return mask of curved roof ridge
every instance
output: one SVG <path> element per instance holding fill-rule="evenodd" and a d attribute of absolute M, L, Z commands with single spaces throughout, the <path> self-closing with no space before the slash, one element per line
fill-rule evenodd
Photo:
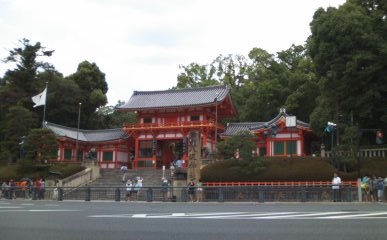
<path fill-rule="evenodd" d="M 55 135 L 60 136 L 66 137 L 74 139 L 78 139 L 80 141 L 96 142 L 105 141 L 110 141 L 115 140 L 124 139 L 130 136 L 120 128 L 105 129 L 95 130 L 84 130 L 65 126 L 53 123 L 45 122 L 45 127 L 51 129 Z"/>
<path fill-rule="evenodd" d="M 178 92 L 187 92 L 203 90 L 203 89 L 218 88 L 228 89 L 228 86 L 226 85 L 213 85 L 209 86 L 201 86 L 197 87 L 181 88 L 161 90 L 153 90 L 147 91 L 137 90 L 133 91 L 133 95 L 151 93 L 159 93 Z"/>
<path fill-rule="evenodd" d="M 207 105 L 211 105 L 215 104 L 215 101 L 221 102 L 225 100 L 230 94 L 230 88 L 226 85 L 216 85 L 212 86 L 200 87 L 194 88 L 176 89 L 172 89 L 161 91 L 135 91 L 131 97 L 128 102 L 120 106 L 116 107 L 116 109 L 121 110 L 130 110 L 135 111 L 145 109 L 173 108 L 178 107 L 201 106 Z"/>

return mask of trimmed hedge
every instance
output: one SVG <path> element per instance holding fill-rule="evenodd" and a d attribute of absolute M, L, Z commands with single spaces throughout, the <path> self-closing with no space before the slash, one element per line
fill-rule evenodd
<path fill-rule="evenodd" d="M 60 178 L 64 178 L 72 175 L 85 169 L 85 167 L 77 164 L 64 164 L 48 165 L 44 165 L 38 164 L 40 165 L 32 165 L 27 167 L 25 166 L 18 165 L 0 166 L 0 181 L 9 181 L 11 178 L 17 181 L 23 177 L 27 177 L 32 179 L 36 179 L 41 177 L 50 178 L 57 178 L 51 173 L 60 173 Z"/>
<path fill-rule="evenodd" d="M 262 158 L 264 168 L 261 171 L 249 174 L 243 167 L 242 161 L 230 160 L 219 161 L 204 167 L 201 172 L 201 180 L 207 182 L 217 182 L 260 181 L 329 181 L 332 179 L 333 173 L 338 171 L 330 164 L 329 159 L 317 157 L 297 157 L 287 158 L 271 157 L 271 158 Z M 361 175 L 367 174 L 385 177 L 387 173 L 387 158 L 370 158 L 361 160 Z M 343 180 L 357 180 L 357 170 L 348 173 L 342 172 L 338 172 Z"/>

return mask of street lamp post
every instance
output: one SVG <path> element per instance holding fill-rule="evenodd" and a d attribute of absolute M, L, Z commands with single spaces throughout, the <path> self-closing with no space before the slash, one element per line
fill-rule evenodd
<path fill-rule="evenodd" d="M 218 132 L 217 134 L 218 128 L 218 94 L 220 93 L 216 93 L 216 96 L 214 100 L 215 100 L 215 138 L 214 143 L 215 147 L 215 151 L 217 154 L 217 136 Z"/>
<path fill-rule="evenodd" d="M 79 135 L 80 121 L 81 107 L 82 103 L 81 102 L 79 103 L 78 116 L 77 132 L 76 145 L 76 150 L 75 152 L 76 160 L 80 160 L 78 158 L 78 147 Z"/>
<path fill-rule="evenodd" d="M 331 153 L 333 162 L 335 165 L 336 167 L 335 159 L 334 144 L 334 131 L 337 125 L 336 124 L 332 122 L 328 122 L 325 131 L 331 133 Z"/>

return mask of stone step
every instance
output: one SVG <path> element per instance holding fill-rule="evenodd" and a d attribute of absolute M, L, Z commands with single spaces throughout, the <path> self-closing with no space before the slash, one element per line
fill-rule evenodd
<path fill-rule="evenodd" d="M 133 170 L 135 169 L 129 169 L 125 174 L 125 180 L 123 183 L 123 175 L 119 169 L 100 169 L 100 177 L 94 181 L 86 185 L 91 187 L 116 186 L 124 185 L 127 179 L 134 179 L 137 177 L 143 177 L 143 187 L 156 186 L 161 186 L 162 180 L 162 170 L 147 170 L 139 169 Z"/>

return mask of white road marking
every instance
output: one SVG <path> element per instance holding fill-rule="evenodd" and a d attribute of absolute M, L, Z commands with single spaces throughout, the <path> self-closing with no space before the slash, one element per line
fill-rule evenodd
<path fill-rule="evenodd" d="M 28 210 L 26 211 L 35 212 L 68 212 L 79 211 L 81 210 L 67 209 L 38 209 L 34 210 Z"/>
<path fill-rule="evenodd" d="M 247 212 L 237 212 L 201 213 L 171 213 L 149 214 L 123 214 L 101 215 L 92 215 L 88 217 L 109 218 L 142 218 L 157 219 L 176 218 L 199 219 L 235 219 L 233 220 L 242 219 L 267 220 L 276 220 L 287 219 L 291 220 L 300 219 L 328 219 L 387 219 L 387 211 L 381 212 L 359 212 L 355 214 L 353 212 L 344 211 L 340 212 L 259 212 L 255 213 Z"/>
<path fill-rule="evenodd" d="M 235 219 L 240 218 L 252 218 L 252 219 L 264 216 L 284 215 L 285 214 L 294 214 L 298 212 L 278 212 L 276 213 L 248 213 L 238 214 L 222 215 L 212 214 L 212 216 L 202 217 L 197 217 L 200 218 L 211 219 L 211 218 L 215 219 L 219 219 L 224 218 L 224 219 L 229 218 Z"/>
<path fill-rule="evenodd" d="M 271 219 L 288 218 L 295 218 L 308 217 L 312 217 L 324 215 L 329 215 L 344 214 L 349 212 L 321 212 L 319 213 L 301 213 L 293 214 L 289 215 L 275 216 L 259 217 L 259 219 Z"/>
<path fill-rule="evenodd" d="M 15 209 L 1 210 L 0 208 L 0 212 L 68 212 L 79 211 L 81 210 L 67 209 L 50 209 L 52 210 L 46 209 L 34 209 L 36 210 L 28 209 Z"/>
<path fill-rule="evenodd" d="M 387 212 L 373 212 L 369 213 L 353 214 L 346 215 L 334 216 L 320 217 L 320 219 L 351 219 L 355 218 L 372 217 L 382 215 L 387 215 Z"/>

